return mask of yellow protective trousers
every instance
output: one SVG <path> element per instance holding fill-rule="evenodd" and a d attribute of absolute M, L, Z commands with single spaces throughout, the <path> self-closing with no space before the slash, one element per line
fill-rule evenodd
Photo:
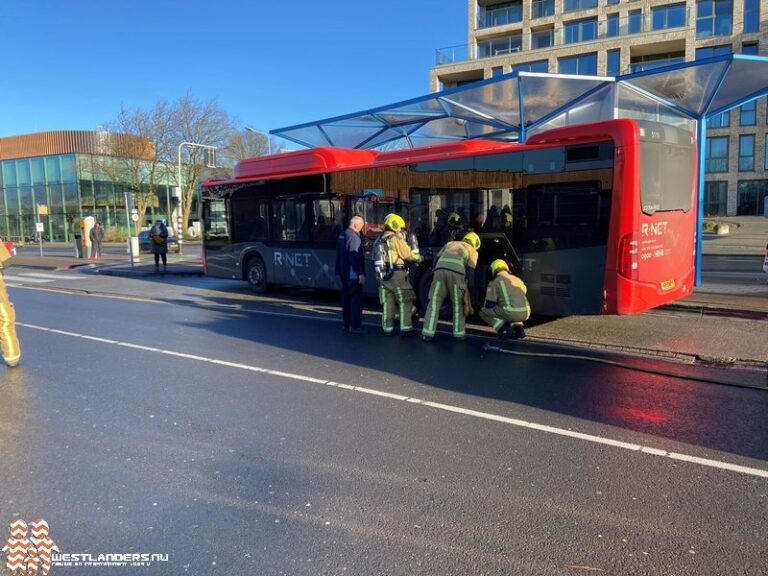
<path fill-rule="evenodd" d="M 429 291 L 429 302 L 424 319 L 423 336 L 434 337 L 436 330 L 440 309 L 445 299 L 449 297 L 452 305 L 453 333 L 454 338 L 463 338 L 465 334 L 465 321 L 464 296 L 466 289 L 466 283 L 464 275 L 447 269 L 436 269 L 434 273 L 432 282 Z"/>
<path fill-rule="evenodd" d="M 522 326 L 524 321 L 528 319 L 530 315 L 530 307 L 520 308 L 508 308 L 497 306 L 491 309 L 487 308 L 482 308 L 479 313 L 480 317 L 494 329 L 498 334 L 506 324 L 515 325 L 517 324 Z"/>
<path fill-rule="evenodd" d="M 382 318 L 382 328 L 385 334 L 391 334 L 394 330 L 396 316 L 399 315 L 401 333 L 407 333 L 413 331 L 412 316 L 414 310 L 415 293 L 408 280 L 408 274 L 406 270 L 395 270 L 390 279 L 381 281 L 380 290 L 380 300 L 383 307 Z"/>
<path fill-rule="evenodd" d="M 21 354 L 15 327 L 15 312 L 13 304 L 10 302 L 1 271 L 0 273 L 0 348 L 4 360 L 10 366 L 15 366 L 19 361 Z"/>

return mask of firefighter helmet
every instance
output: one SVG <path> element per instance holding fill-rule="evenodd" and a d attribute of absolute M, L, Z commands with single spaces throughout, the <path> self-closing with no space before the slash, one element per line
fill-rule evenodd
<path fill-rule="evenodd" d="M 480 238 L 477 233 L 473 232 L 468 232 L 463 238 L 463 240 L 473 246 L 476 250 L 479 249 L 481 243 Z"/>
<path fill-rule="evenodd" d="M 448 217 L 447 220 L 448 225 L 457 227 L 461 226 L 461 216 L 456 212 L 451 212 Z"/>
<path fill-rule="evenodd" d="M 384 219 L 384 226 L 388 229 L 397 232 L 406 227 L 406 224 L 403 218 L 399 215 L 394 213 L 389 213 Z"/>
<path fill-rule="evenodd" d="M 493 261 L 490 265 L 490 270 L 494 278 L 497 274 L 497 273 L 503 270 L 505 271 L 509 271 L 509 266 L 503 259 L 498 259 Z"/>

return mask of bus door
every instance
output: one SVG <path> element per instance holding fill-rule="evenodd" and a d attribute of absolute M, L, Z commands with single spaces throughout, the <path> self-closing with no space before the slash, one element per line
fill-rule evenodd
<path fill-rule="evenodd" d="M 313 193 L 275 197 L 272 202 L 271 237 L 268 271 L 272 282 L 315 288 L 335 288 L 335 239 L 341 231 L 342 214 L 338 198 L 333 198 L 326 194 Z"/>
<path fill-rule="evenodd" d="M 211 198 L 204 201 L 201 208 L 201 214 L 203 225 L 203 244 L 205 253 L 203 259 L 206 264 L 205 274 L 220 277 L 231 277 L 231 271 L 233 267 L 233 260 L 230 249 L 231 241 L 228 213 L 228 198 Z"/>

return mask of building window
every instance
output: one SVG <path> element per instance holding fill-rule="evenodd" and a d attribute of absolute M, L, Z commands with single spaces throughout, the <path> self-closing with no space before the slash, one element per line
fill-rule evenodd
<path fill-rule="evenodd" d="M 562 74 L 597 75 L 597 53 L 591 53 L 575 56 L 558 58 L 558 72 Z"/>
<path fill-rule="evenodd" d="M 725 35 L 730 35 L 732 31 L 733 8 L 733 4 L 732 0 L 699 0 L 697 3 L 697 23 L 696 28 L 697 34 L 697 38 Z"/>
<path fill-rule="evenodd" d="M 528 63 L 524 63 L 513 66 L 513 70 L 518 71 L 531 72 L 544 73 L 548 72 L 548 60 L 541 60 Z"/>
<path fill-rule="evenodd" d="M 634 73 L 660 67 L 682 63 L 686 60 L 684 51 L 670 53 L 647 55 L 632 57 L 630 64 L 630 71 Z"/>
<path fill-rule="evenodd" d="M 728 128 L 730 125 L 730 112 L 724 112 L 710 118 L 707 122 L 707 128 Z"/>
<path fill-rule="evenodd" d="M 764 169 L 768 171 L 768 134 L 766 134 L 765 139 L 765 148 Z"/>
<path fill-rule="evenodd" d="M 643 31 L 642 10 L 634 10 L 629 12 L 628 25 L 628 33 L 631 34 L 639 33 Z"/>
<path fill-rule="evenodd" d="M 584 10 L 585 9 L 596 8 L 598 4 L 598 0 L 564 0 L 564 11 Z"/>
<path fill-rule="evenodd" d="M 754 100 L 740 107 L 740 126 L 752 126 L 756 124 L 756 101 Z"/>
<path fill-rule="evenodd" d="M 499 66 L 495 67 L 492 67 L 491 71 L 492 73 L 492 77 L 495 77 L 503 75 L 503 66 Z"/>
<path fill-rule="evenodd" d="M 597 17 L 567 22 L 564 24 L 565 36 L 565 44 L 589 41 L 597 38 Z"/>
<path fill-rule="evenodd" d="M 607 14 L 606 25 L 606 37 L 615 37 L 619 35 L 619 13 Z"/>
<path fill-rule="evenodd" d="M 743 32 L 748 33 L 759 32 L 759 0 L 744 0 L 744 13 Z"/>
<path fill-rule="evenodd" d="M 725 216 L 727 211 L 727 192 L 728 182 L 705 182 L 705 191 L 704 216 Z"/>
<path fill-rule="evenodd" d="M 722 45 L 718 46 L 706 47 L 696 49 L 695 56 L 696 60 L 714 57 L 717 56 L 729 54 L 732 52 L 731 45 Z"/>
<path fill-rule="evenodd" d="M 478 17 L 478 28 L 484 28 L 505 25 L 522 21 L 522 2 L 519 0 L 515 2 L 510 2 L 489 6 L 485 8 L 481 7 Z"/>
<path fill-rule="evenodd" d="M 619 4 L 619 1 L 621 0 L 607 0 L 607 5 L 614 5 Z"/>
<path fill-rule="evenodd" d="M 744 43 L 742 46 L 742 54 L 749 55 L 758 55 L 758 42 L 753 42 L 751 43 Z"/>
<path fill-rule="evenodd" d="M 745 135 L 740 135 L 739 140 L 739 171 L 754 171 L 754 158 L 755 136 L 751 134 L 747 134 Z"/>
<path fill-rule="evenodd" d="M 554 45 L 554 30 L 550 29 L 546 29 L 544 30 L 532 31 L 531 36 L 531 49 L 538 49 L 550 47 Z"/>
<path fill-rule="evenodd" d="M 480 42 L 478 42 L 478 57 L 481 58 L 494 56 L 502 54 L 515 53 L 520 51 L 522 46 L 522 36 L 518 34 L 512 36 L 508 36 Z"/>
<path fill-rule="evenodd" d="M 686 3 L 680 3 L 666 6 L 653 7 L 652 12 L 652 30 L 661 30 L 671 28 L 682 27 L 686 25 Z"/>
<path fill-rule="evenodd" d="M 708 173 L 723 173 L 728 172 L 728 151 L 729 137 L 720 137 L 708 138 L 706 141 L 706 148 L 705 171 Z"/>
<path fill-rule="evenodd" d="M 532 18 L 536 18 L 549 17 L 554 15 L 555 9 L 555 4 L 554 0 L 535 0 L 532 5 Z"/>
<path fill-rule="evenodd" d="M 620 73 L 620 50 L 618 49 L 607 51 L 607 66 L 606 71 L 607 75 L 612 76 L 618 76 Z"/>
<path fill-rule="evenodd" d="M 768 180 L 744 180 L 738 182 L 737 195 L 737 215 L 751 215 L 756 216 L 765 215 L 764 212 L 765 199 L 768 194 Z"/>

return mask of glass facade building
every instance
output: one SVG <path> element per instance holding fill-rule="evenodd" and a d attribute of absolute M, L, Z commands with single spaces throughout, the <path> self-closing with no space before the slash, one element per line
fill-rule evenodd
<path fill-rule="evenodd" d="M 126 193 L 130 187 L 102 168 L 115 161 L 104 154 L 108 143 L 116 137 L 127 138 L 100 132 L 47 132 L 0 138 L 0 237 L 17 242 L 36 240 L 36 224 L 41 221 L 44 229 L 43 238 L 48 241 L 70 241 L 75 226 L 81 217 L 92 216 L 104 226 L 105 230 L 126 230 L 129 216 L 126 212 Z M 169 169 L 162 183 L 155 186 L 155 193 L 151 196 L 145 220 L 158 217 L 167 219 L 174 205 L 171 196 L 173 170 Z"/>

